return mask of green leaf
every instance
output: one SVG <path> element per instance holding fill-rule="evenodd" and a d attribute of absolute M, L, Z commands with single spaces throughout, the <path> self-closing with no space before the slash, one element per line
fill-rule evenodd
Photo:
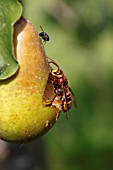
<path fill-rule="evenodd" d="M 20 3 L 16 0 L 0 0 L 0 80 L 2 80 L 6 79 L 14 74 L 18 69 L 18 63 L 15 58 L 14 56 L 13 45 L 13 26 L 15 22 L 19 19 L 22 13 L 22 7 Z"/>

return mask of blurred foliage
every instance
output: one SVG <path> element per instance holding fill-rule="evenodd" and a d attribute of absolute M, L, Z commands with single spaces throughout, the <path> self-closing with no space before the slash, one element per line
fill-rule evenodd
<path fill-rule="evenodd" d="M 45 48 L 47 55 L 55 60 L 63 70 L 67 76 L 77 99 L 78 105 L 77 110 L 73 107 L 69 112 L 69 121 L 66 120 L 64 113 L 61 113 L 60 117 L 55 127 L 47 134 L 42 138 L 45 143 L 46 149 L 46 159 L 48 170 L 55 170 L 59 169 L 72 170 L 113 170 L 113 135 L 112 131 L 113 127 L 113 89 L 112 91 L 113 83 L 113 46 L 112 48 L 113 40 L 113 0 L 97 0 L 93 1 L 89 0 L 48 0 L 44 1 L 38 0 L 39 1 L 23 0 L 24 8 L 24 16 L 30 20 L 35 26 L 39 33 L 40 31 L 40 24 L 49 35 L 51 40 L 45 44 Z"/>

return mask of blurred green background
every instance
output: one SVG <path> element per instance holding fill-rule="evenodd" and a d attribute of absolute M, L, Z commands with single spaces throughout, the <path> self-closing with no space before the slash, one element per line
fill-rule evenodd
<path fill-rule="evenodd" d="M 69 170 L 113 170 L 113 131 L 112 133 L 113 125 L 113 73 L 113 0 L 97 0 L 93 1 L 89 0 L 33 0 L 35 1 L 25 0 L 23 1 L 24 11 L 23 15 L 32 22 L 38 32 L 41 32 L 40 25 L 42 26 L 45 31 L 50 35 L 50 42 L 47 42 L 45 46 L 45 50 L 48 56 L 52 58 L 58 63 L 69 79 L 70 85 L 74 92 L 77 99 L 78 107 L 76 110 L 73 106 L 69 113 L 69 119 L 67 122 L 65 114 L 62 112 L 56 125 L 45 135 L 41 139 L 44 145 L 45 169 L 50 170 L 62 170 L 60 169 Z"/>

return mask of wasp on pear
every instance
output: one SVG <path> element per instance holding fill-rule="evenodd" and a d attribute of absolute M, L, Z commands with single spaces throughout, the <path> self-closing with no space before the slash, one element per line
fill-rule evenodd
<path fill-rule="evenodd" d="M 67 77 L 65 76 L 63 72 L 60 68 L 56 62 L 48 57 L 49 61 L 49 64 L 51 64 L 51 63 L 57 67 L 57 69 L 53 69 L 51 66 L 51 68 L 48 79 L 48 83 L 52 84 L 54 89 L 54 95 L 53 99 L 47 102 L 46 105 L 49 106 L 51 105 L 56 107 L 58 110 L 57 114 L 56 115 L 56 122 L 60 114 L 60 110 L 61 111 L 63 110 L 65 113 L 66 111 L 66 117 L 68 120 L 68 112 L 72 105 L 72 100 L 74 103 L 75 107 L 77 107 L 76 99 L 72 90 L 70 86 L 69 85 Z"/>

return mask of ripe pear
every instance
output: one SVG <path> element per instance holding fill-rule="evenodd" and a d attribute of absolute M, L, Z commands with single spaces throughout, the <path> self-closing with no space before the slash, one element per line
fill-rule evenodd
<path fill-rule="evenodd" d="M 0 139 L 11 142 L 19 143 L 28 142 L 39 136 L 40 136 L 47 132 L 55 123 L 55 119 L 57 111 L 54 107 L 45 105 L 43 99 L 48 78 L 49 70 L 50 70 L 46 56 L 44 51 L 43 46 L 38 34 L 30 22 L 22 16 L 14 26 L 14 53 L 17 60 L 19 64 L 19 69 L 16 74 L 9 78 L 0 82 Z M 50 97 L 53 92 L 50 86 L 47 93 Z"/>

